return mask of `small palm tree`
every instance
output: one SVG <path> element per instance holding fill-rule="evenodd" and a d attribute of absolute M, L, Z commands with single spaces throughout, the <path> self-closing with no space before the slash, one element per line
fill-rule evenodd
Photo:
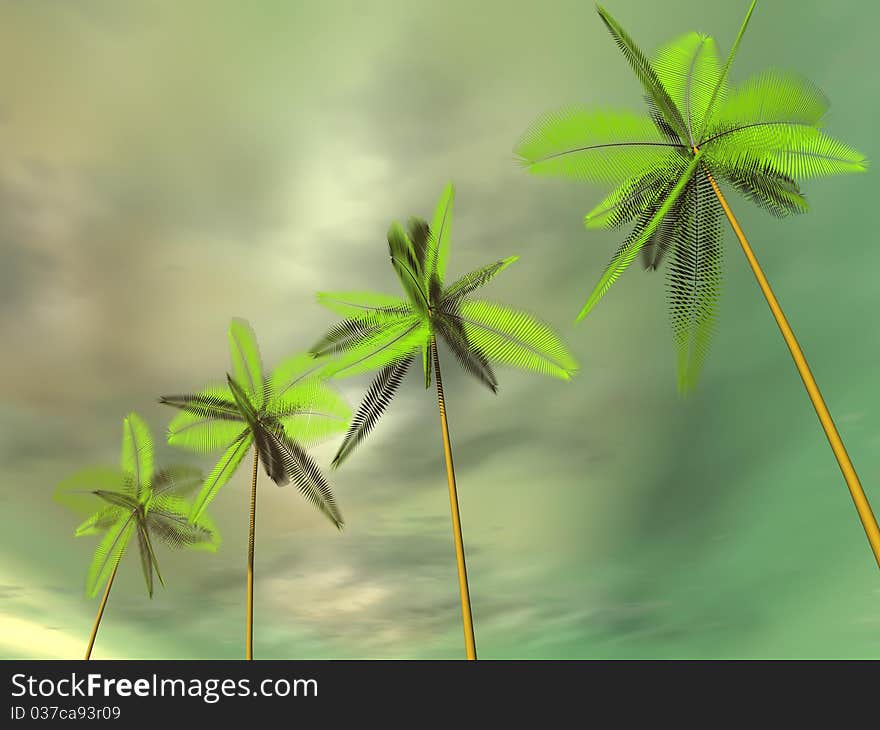
<path fill-rule="evenodd" d="M 337 528 L 342 528 L 343 519 L 327 481 L 304 447 L 347 428 L 350 409 L 336 392 L 326 385 L 320 374 L 321 366 L 308 353 L 287 359 L 269 374 L 264 374 L 256 338 L 249 324 L 243 320 L 233 319 L 228 332 L 233 370 L 225 385 L 208 387 L 195 394 L 162 396 L 160 402 L 182 410 L 171 422 L 168 431 L 168 443 L 202 453 L 224 449 L 224 453 L 204 482 L 193 506 L 192 517 L 197 520 L 222 486 L 228 482 L 252 446 L 254 451 L 250 504 L 247 579 L 246 658 L 253 659 L 253 580 L 257 474 L 260 460 L 269 477 L 279 486 L 295 483 L 304 497 L 330 519 Z"/>
<path fill-rule="evenodd" d="M 148 594 L 152 599 L 154 586 L 154 571 L 160 582 L 164 585 L 153 543 L 153 536 L 174 548 L 204 548 L 215 550 L 220 541 L 215 529 L 206 514 L 193 523 L 188 518 L 191 507 L 183 496 L 201 482 L 201 474 L 192 468 L 180 466 L 154 471 L 152 438 L 148 427 L 135 412 L 124 418 L 121 469 L 97 467 L 80 471 L 57 486 L 56 499 L 78 511 L 92 512 L 76 530 L 76 536 L 104 533 L 87 573 L 86 592 L 93 598 L 106 581 L 106 585 L 84 658 L 89 659 L 120 561 L 131 539 L 136 536 Z M 95 497 L 99 498 L 100 506 L 94 510 Z"/>
<path fill-rule="evenodd" d="M 320 293 L 317 300 L 343 317 L 312 349 L 314 356 L 334 356 L 327 368 L 328 375 L 343 377 L 379 369 L 358 409 L 332 465 L 338 466 L 369 433 L 390 403 L 410 365 L 421 354 L 425 388 L 430 388 L 433 369 L 438 399 L 459 580 L 467 659 L 477 659 L 454 469 L 437 345 L 438 338 L 447 345 L 460 366 L 494 393 L 498 385 L 491 361 L 511 365 L 568 380 L 578 365 L 555 331 L 523 312 L 471 296 L 518 258 L 503 259 L 478 269 L 447 285 L 444 280 L 449 247 L 454 191 L 449 184 L 437 204 L 432 224 L 417 218 L 410 219 L 407 230 L 395 221 L 387 232 L 391 261 L 406 297 L 354 292 Z"/>
<path fill-rule="evenodd" d="M 875 556 L 880 565 L 880 530 L 850 459 L 797 340 L 718 182 L 723 180 L 771 214 L 781 217 L 806 211 L 808 206 L 796 180 L 865 170 L 865 157 L 819 129 L 829 103 L 817 86 L 795 74 L 773 70 L 762 71 L 736 86 L 728 86 L 728 73 L 757 2 L 753 1 L 726 61 L 720 61 L 713 38 L 692 32 L 666 45 L 651 62 L 614 18 L 599 5 L 598 13 L 644 87 L 650 115 L 570 108 L 541 118 L 526 134 L 517 148 L 518 157 L 531 173 L 563 176 L 615 186 L 611 193 L 584 218 L 587 227 L 617 227 L 634 221 L 634 228 L 618 249 L 578 316 L 579 321 L 591 310 L 640 252 L 646 268 L 655 270 L 665 258 L 671 258 L 667 277 L 672 326 L 678 351 L 679 388 L 684 392 L 693 387 L 709 346 L 722 279 L 721 218 L 727 217 L 785 340 L 840 467 Z"/>

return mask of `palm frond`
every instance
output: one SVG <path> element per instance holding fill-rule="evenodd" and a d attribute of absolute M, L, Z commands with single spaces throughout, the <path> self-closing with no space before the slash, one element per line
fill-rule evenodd
<path fill-rule="evenodd" d="M 254 443 L 266 474 L 279 486 L 287 485 L 293 477 L 294 466 L 288 443 L 285 439 L 284 429 L 277 422 L 270 424 L 257 424 L 253 429 Z"/>
<path fill-rule="evenodd" d="M 774 125 L 759 125 L 741 128 L 719 137 L 702 149 L 710 149 L 712 159 L 729 169 L 737 169 L 747 172 L 769 172 L 794 180 L 856 172 L 863 172 L 868 168 L 865 156 L 846 144 L 832 138 L 818 128 L 798 125 L 778 124 Z"/>
<path fill-rule="evenodd" d="M 430 233 L 429 225 L 426 220 L 416 217 L 410 217 L 407 223 L 407 232 L 417 264 L 418 270 L 422 272 L 423 281 L 426 276 L 426 270 Z"/>
<path fill-rule="evenodd" d="M 102 585 L 107 581 L 115 566 L 121 558 L 136 527 L 135 513 L 131 512 L 108 529 L 97 548 L 87 573 L 86 582 L 86 592 L 90 597 L 94 597 Z"/>
<path fill-rule="evenodd" d="M 245 320 L 235 317 L 231 322 L 228 333 L 228 338 L 234 378 L 259 408 L 261 404 L 260 399 L 263 392 L 263 375 L 260 354 L 255 334 L 250 324 Z"/>
<path fill-rule="evenodd" d="M 76 528 L 75 532 L 75 536 L 80 536 L 98 533 L 108 529 L 132 512 L 131 509 L 122 509 L 120 506 L 110 505 L 103 507 L 91 515 Z"/>
<path fill-rule="evenodd" d="M 426 289 L 422 270 L 411 241 L 406 232 L 399 223 L 395 222 L 390 225 L 387 236 L 392 265 L 411 304 L 419 311 L 426 311 L 428 306 Z"/>
<path fill-rule="evenodd" d="M 240 432 L 244 425 L 243 421 L 219 420 L 198 416 L 194 414 L 185 412 L 177 415 L 170 423 L 168 429 L 168 444 L 202 453 L 208 453 L 227 446 Z"/>
<path fill-rule="evenodd" d="M 486 284 L 507 267 L 518 260 L 519 256 L 511 256 L 475 270 L 463 276 L 446 288 L 442 293 L 439 305 L 441 309 L 452 306 Z"/>
<path fill-rule="evenodd" d="M 162 468 L 155 473 L 153 481 L 152 496 L 154 500 L 163 495 L 173 495 L 178 496 L 185 495 L 196 489 L 203 482 L 203 475 L 200 469 L 187 465 L 170 465 Z M 226 443 L 233 440 L 229 439 Z"/>
<path fill-rule="evenodd" d="M 108 491 L 119 490 L 124 480 L 122 472 L 118 469 L 106 467 L 91 467 L 79 471 L 59 482 L 54 490 L 53 497 L 55 501 L 76 513 L 83 516 L 93 513 L 99 505 L 95 492 L 100 489 Z"/>
<path fill-rule="evenodd" d="M 704 170 L 699 170 L 683 197 L 682 228 L 675 246 L 667 277 L 671 323 L 678 354 L 678 383 L 680 392 L 686 392 L 695 386 L 710 343 L 716 316 L 717 303 L 720 295 L 722 272 L 721 219 L 723 212 Z"/>
<path fill-rule="evenodd" d="M 433 215 L 426 247 L 425 285 L 430 284 L 430 279 L 435 278 L 441 286 L 445 278 L 445 270 L 450 247 L 451 229 L 455 193 L 454 186 L 450 183 L 445 186 L 437 203 Z"/>
<path fill-rule="evenodd" d="M 344 521 L 331 490 L 330 486 L 317 465 L 299 444 L 291 439 L 286 439 L 293 466 L 292 477 L 302 495 L 334 523 L 337 528 L 342 528 Z"/>
<path fill-rule="evenodd" d="M 149 490 L 153 472 L 153 443 L 149 428 L 145 422 L 136 413 L 132 412 L 126 416 L 123 422 L 123 435 L 121 455 L 121 466 L 124 473 L 131 475 L 136 496 L 140 495 L 142 490 Z"/>
<path fill-rule="evenodd" d="M 219 538 L 205 512 L 197 523 L 190 522 L 185 515 L 184 511 L 189 507 L 184 501 L 180 499 L 179 511 L 175 509 L 158 509 L 150 511 L 147 516 L 147 523 L 149 530 L 165 544 L 175 549 L 191 548 L 216 550 L 219 544 Z"/>
<path fill-rule="evenodd" d="M 195 394 L 160 396 L 159 402 L 198 416 L 219 420 L 242 421 L 243 417 L 233 397 L 231 392 L 227 386 L 210 386 Z"/>
<path fill-rule="evenodd" d="M 395 319 L 370 314 L 363 314 L 356 317 L 344 319 L 332 326 L 327 332 L 310 350 L 313 358 L 335 355 L 349 351 L 378 335 L 390 325 L 394 323 Z"/>
<path fill-rule="evenodd" d="M 319 292 L 316 296 L 318 303 L 330 310 L 344 317 L 357 317 L 371 313 L 379 315 L 384 314 L 405 314 L 411 312 L 411 306 L 408 301 L 400 297 L 378 293 L 357 291 L 341 291 L 339 292 Z"/>
<path fill-rule="evenodd" d="M 319 379 L 326 362 L 315 357 L 314 353 L 308 352 L 297 354 L 284 360 L 273 369 L 268 379 L 271 396 L 267 406 L 286 402 L 290 397 L 294 397 L 303 384 Z"/>
<path fill-rule="evenodd" d="M 450 348 L 456 360 L 465 372 L 472 376 L 496 394 L 498 385 L 496 376 L 486 355 L 469 340 L 457 306 L 437 318 L 436 323 L 436 332 Z"/>
<path fill-rule="evenodd" d="M 727 81 L 730 69 L 737 54 L 739 47 L 758 0 L 752 0 L 751 4 L 719 75 L 715 87 L 707 105 L 703 126 L 696 137 L 702 142 L 705 130 L 712 124 L 718 102 L 723 103 L 727 92 Z"/>
<path fill-rule="evenodd" d="M 585 108 L 569 108 L 546 114 L 537 120 L 527 131 L 515 149 L 520 162 L 533 174 L 561 176 L 596 183 L 617 184 L 647 172 L 666 163 L 671 149 L 683 148 L 680 144 L 670 142 L 659 132 L 650 118 L 622 111 L 596 110 Z"/>
<path fill-rule="evenodd" d="M 638 254 L 640 250 L 651 237 L 662 220 L 670 211 L 691 177 L 703 154 L 701 149 L 691 160 L 674 186 L 651 219 L 637 235 L 629 237 L 617 251 L 590 295 L 578 316 L 577 321 L 581 320 L 591 311 L 630 264 Z"/>
<path fill-rule="evenodd" d="M 254 440 L 249 428 L 243 430 L 219 460 L 206 479 L 193 505 L 191 519 L 196 522 L 213 499 L 220 488 L 226 484 L 240 464 Z"/>
<path fill-rule="evenodd" d="M 568 380 L 578 367 L 571 353 L 553 329 L 526 313 L 506 306 L 482 300 L 467 299 L 461 303 L 458 317 L 464 328 L 468 342 L 489 360 Z"/>
<path fill-rule="evenodd" d="M 122 508 L 128 511 L 136 510 L 139 504 L 137 499 L 124 493 L 115 491 L 96 490 L 95 495 L 108 504 Z"/>
<path fill-rule="evenodd" d="M 749 200 L 776 217 L 780 217 L 807 212 L 809 208 L 808 203 L 794 180 L 777 173 L 769 168 L 762 172 L 756 169 L 739 167 L 728 167 L 709 158 L 708 163 L 714 174 L 725 179 Z"/>
<path fill-rule="evenodd" d="M 227 373 L 227 383 L 240 413 L 247 424 L 252 427 L 257 421 L 260 415 L 260 411 L 253 400 L 253 396 L 246 391 L 231 375 Z"/>
<path fill-rule="evenodd" d="M 688 140 L 691 146 L 695 146 L 704 123 L 709 103 L 721 77 L 721 69 L 715 42 L 711 36 L 691 32 L 669 43 L 658 52 L 652 64 L 658 78 L 679 110 L 684 121 Z"/>
<path fill-rule="evenodd" d="M 370 433 L 392 400 L 414 358 L 412 355 L 390 363 L 382 368 L 369 387 L 365 396 L 354 415 L 344 439 L 332 462 L 333 467 L 338 467 L 350 454 Z"/>
<path fill-rule="evenodd" d="M 647 58 L 621 26 L 601 5 L 597 5 L 597 11 L 645 90 L 649 103 L 659 114 L 667 126 L 671 129 L 683 140 L 687 138 L 687 132 L 686 125 L 679 110 L 667 92 Z"/>
<path fill-rule="evenodd" d="M 329 377 L 347 377 L 380 368 L 417 352 L 429 334 L 429 326 L 423 317 L 412 317 L 389 327 L 364 341 L 349 351 L 344 353 L 328 364 L 326 372 Z"/>
<path fill-rule="evenodd" d="M 309 445 L 317 443 L 346 429 L 351 415 L 351 411 L 346 401 L 329 383 L 318 377 L 309 377 L 287 391 L 284 396 L 271 401 L 267 413 L 276 418 L 283 427 L 286 434 L 301 443 Z"/>
<path fill-rule="evenodd" d="M 683 199 L 682 195 L 663 218 L 641 250 L 642 262 L 645 269 L 653 271 L 659 268 L 668 251 L 680 240 L 682 225 L 681 216 Z M 638 235 L 639 226 L 646 226 L 657 210 L 653 209 L 647 212 L 634 229 L 633 235 Z M 694 184 L 692 179 L 689 185 Z"/>
<path fill-rule="evenodd" d="M 138 523 L 137 527 L 137 531 L 139 554 L 142 570 L 144 576 L 148 594 L 151 599 L 153 595 L 154 585 L 153 576 L 154 558 L 150 544 L 143 524 Z"/>
<path fill-rule="evenodd" d="M 629 179 L 622 183 L 585 216 L 584 223 L 586 228 L 616 228 L 637 219 L 646 211 L 656 208 L 664 193 L 671 189 L 669 179 L 677 179 L 686 168 L 688 161 L 682 154 L 672 153 L 665 164 L 656 167 L 646 174 Z"/>
<path fill-rule="evenodd" d="M 715 120 L 706 128 L 705 139 L 701 141 L 701 147 L 713 139 L 727 135 L 743 129 L 761 128 L 766 126 L 787 125 L 817 126 L 829 108 L 828 98 L 812 81 L 796 73 L 774 69 L 766 69 L 750 77 L 730 91 L 724 101 L 718 108 Z"/>

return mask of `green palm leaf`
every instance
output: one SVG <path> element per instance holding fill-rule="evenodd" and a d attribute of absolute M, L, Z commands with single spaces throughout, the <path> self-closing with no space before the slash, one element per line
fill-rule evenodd
<path fill-rule="evenodd" d="M 411 304 L 419 311 L 426 311 L 428 306 L 427 295 L 427 289 L 424 284 L 424 277 L 412 243 L 407 233 L 399 223 L 395 222 L 390 226 L 387 236 L 392 265 Z"/>
<path fill-rule="evenodd" d="M 442 284 L 445 278 L 445 270 L 450 247 L 451 227 L 455 193 L 453 185 L 449 182 L 444 189 L 435 207 L 426 248 L 425 287 L 426 291 L 431 279 L 435 278 Z"/>
<path fill-rule="evenodd" d="M 686 137 L 693 148 L 699 139 L 698 135 L 704 124 L 707 109 L 721 77 L 721 68 L 714 39 L 709 36 L 691 32 L 673 41 L 659 51 L 652 64 L 658 78 L 681 113 L 686 127 Z M 719 92 L 724 94 L 723 85 Z"/>
<path fill-rule="evenodd" d="M 440 304 L 441 308 L 449 308 L 486 284 L 511 264 L 519 260 L 519 256 L 511 256 L 475 270 L 465 275 L 443 290 Z"/>
<path fill-rule="evenodd" d="M 287 390 L 283 398 L 276 398 L 270 404 L 267 412 L 277 419 L 288 436 L 305 445 L 314 444 L 346 430 L 351 416 L 351 411 L 346 401 L 325 380 L 315 377 L 311 377 L 297 384 L 295 388 Z"/>
<path fill-rule="evenodd" d="M 717 121 L 707 127 L 707 141 L 714 136 L 744 127 L 770 126 L 779 124 L 817 126 L 828 110 L 829 104 L 827 97 L 813 82 L 795 73 L 768 68 L 754 75 L 735 87 L 719 107 L 716 115 Z"/>
<path fill-rule="evenodd" d="M 418 351 L 429 335 L 428 328 L 423 318 L 414 316 L 400 321 L 367 338 L 355 347 L 342 354 L 327 365 L 326 375 L 333 377 L 347 377 L 383 367 Z"/>
<path fill-rule="evenodd" d="M 457 318 L 462 323 L 469 342 L 490 360 L 568 380 L 577 368 L 577 364 L 554 330 L 526 313 L 507 306 L 481 300 L 468 299 L 460 304 L 460 314 Z"/>
<path fill-rule="evenodd" d="M 657 166 L 645 175 L 626 180 L 614 189 L 610 194 L 585 216 L 584 223 L 587 228 L 615 228 L 632 221 L 648 210 L 670 190 L 669 178 L 677 179 L 686 169 L 688 161 L 682 154 L 672 153 L 663 164 Z"/>
<path fill-rule="evenodd" d="M 730 69 L 737 54 L 739 47 L 757 3 L 757 0 L 752 0 L 751 4 L 719 75 L 715 87 L 707 105 L 703 127 L 697 136 L 700 141 L 705 140 L 704 132 L 712 123 L 718 103 L 723 101 L 726 97 L 728 75 Z"/>
<path fill-rule="evenodd" d="M 670 150 L 684 145 L 669 142 L 656 127 L 650 118 L 626 112 L 571 108 L 545 115 L 532 125 L 515 149 L 520 162 L 533 174 L 562 176 L 590 182 L 617 184 L 668 162 Z"/>
<path fill-rule="evenodd" d="M 799 179 L 865 171 L 867 167 L 866 157 L 851 147 L 830 137 L 815 127 L 777 124 L 741 128 L 719 137 L 703 148 L 711 151 L 711 159 L 718 165 L 753 172 L 763 172 L 768 170 L 774 174 L 793 179 Z"/>
<path fill-rule="evenodd" d="M 116 505 L 110 505 L 100 509 L 92 514 L 76 528 L 75 533 L 76 537 L 98 533 L 108 529 L 132 512 L 130 509 L 126 510 Z"/>
<path fill-rule="evenodd" d="M 208 388 L 193 396 L 173 396 L 163 397 L 160 402 L 182 408 L 182 412 L 176 415 L 168 425 L 167 440 L 170 445 L 202 453 L 206 453 L 225 447 L 241 433 L 244 423 L 230 390 L 225 385 Z"/>
<path fill-rule="evenodd" d="M 621 26 L 601 5 L 597 5 L 598 13 L 639 80 L 642 84 L 650 104 L 661 116 L 663 120 L 678 136 L 682 141 L 688 137 L 686 125 L 679 110 L 658 77 L 647 58 Z"/>
<path fill-rule="evenodd" d="M 319 292 L 316 296 L 318 303 L 336 313 L 346 317 L 356 318 L 366 314 L 373 314 L 377 315 L 386 314 L 392 315 L 405 313 L 411 310 L 410 304 L 400 297 L 371 292 L 353 291 L 344 291 L 340 292 Z"/>
<path fill-rule="evenodd" d="M 704 151 L 700 150 L 692 159 L 653 217 L 641 232 L 634 238 L 630 239 L 620 248 L 612 259 L 578 316 L 578 322 L 587 315 L 630 264 L 660 224 L 665 215 L 670 211 L 684 188 L 693 174 Z"/>
<path fill-rule="evenodd" d="M 124 419 L 121 461 L 122 469 L 124 473 L 131 475 L 135 489 L 135 496 L 139 495 L 142 490 L 149 490 L 153 471 L 153 447 L 152 438 L 148 427 L 136 413 L 131 413 Z"/>
<path fill-rule="evenodd" d="M 710 343 L 716 316 L 717 303 L 720 295 L 722 272 L 721 223 L 722 209 L 705 174 L 696 175 L 683 197 L 681 217 L 681 244 L 674 247 L 672 260 L 667 277 L 671 321 L 678 354 L 678 384 L 680 392 L 687 392 L 695 386 Z"/>
<path fill-rule="evenodd" d="M 219 489 L 227 483 L 241 462 L 253 442 L 253 438 L 249 429 L 243 430 L 218 461 L 206 479 L 193 505 L 191 516 L 192 521 L 199 520 L 207 506 L 213 499 Z"/>
<path fill-rule="evenodd" d="M 248 395 L 259 406 L 263 391 L 263 380 L 261 359 L 255 334 L 249 323 L 243 319 L 234 318 L 231 323 L 228 332 L 230 352 L 233 369 L 232 375 Z"/>
<path fill-rule="evenodd" d="M 94 597 L 102 585 L 107 581 L 115 566 L 120 559 L 136 529 L 136 521 L 134 511 L 122 518 L 109 528 L 97 547 L 96 551 L 87 573 L 86 584 L 87 595 Z"/>
<path fill-rule="evenodd" d="M 55 489 L 53 496 L 54 500 L 79 515 L 91 515 L 99 504 L 95 492 L 101 490 L 111 491 L 120 489 L 125 479 L 123 473 L 118 469 L 106 467 L 91 467 L 79 471 L 59 482 Z"/>

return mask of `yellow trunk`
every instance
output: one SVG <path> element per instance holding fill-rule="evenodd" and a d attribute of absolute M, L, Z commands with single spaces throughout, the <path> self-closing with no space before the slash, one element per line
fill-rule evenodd
<path fill-rule="evenodd" d="M 249 536 L 248 545 L 247 578 L 246 639 L 246 660 L 253 660 L 253 580 L 256 502 L 256 493 L 258 469 L 258 453 L 255 446 L 254 455 L 252 485 L 250 503 Z"/>
<path fill-rule="evenodd" d="M 93 647 L 99 627 L 105 608 L 114 579 L 119 565 L 119 558 L 117 561 L 110 576 L 104 593 L 102 598 L 90 638 L 88 644 L 85 656 L 85 660 L 89 660 L 92 652 Z"/>
<path fill-rule="evenodd" d="M 713 176 L 707 172 L 707 176 L 751 267 L 792 356 L 845 480 L 876 560 L 880 567 L 880 530 L 857 474 L 796 338 L 767 280 L 751 247 Z"/>
<path fill-rule="evenodd" d="M 458 572 L 466 653 L 468 660 L 477 660 L 466 565 L 459 511 L 455 477 L 442 382 L 436 340 L 432 338 L 431 346 L 437 392 L 445 459 L 447 474 L 454 540 Z"/>

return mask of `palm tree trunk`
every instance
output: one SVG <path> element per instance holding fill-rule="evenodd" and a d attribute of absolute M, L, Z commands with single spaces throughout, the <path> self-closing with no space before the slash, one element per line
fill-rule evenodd
<path fill-rule="evenodd" d="M 93 647 L 99 627 L 109 595 L 119 564 L 118 558 L 110 576 L 104 593 L 101 601 L 93 628 L 88 644 L 85 656 L 85 660 L 89 660 L 92 652 Z"/>
<path fill-rule="evenodd" d="M 431 348 L 435 377 L 447 474 L 452 522 L 458 572 L 466 653 L 468 661 L 477 659 L 469 593 L 465 555 L 461 527 L 454 469 L 440 368 L 436 339 L 432 337 Z"/>
<path fill-rule="evenodd" d="M 255 446 L 254 453 L 252 484 L 250 503 L 249 535 L 248 546 L 247 579 L 246 640 L 246 660 L 253 660 L 253 579 L 254 557 L 256 498 L 258 467 L 258 452 Z"/>
<path fill-rule="evenodd" d="M 880 530 L 852 463 L 802 351 L 765 276 L 753 251 L 713 176 L 707 172 L 707 176 L 751 267 L 792 356 L 845 480 L 876 560 L 880 567 Z"/>

